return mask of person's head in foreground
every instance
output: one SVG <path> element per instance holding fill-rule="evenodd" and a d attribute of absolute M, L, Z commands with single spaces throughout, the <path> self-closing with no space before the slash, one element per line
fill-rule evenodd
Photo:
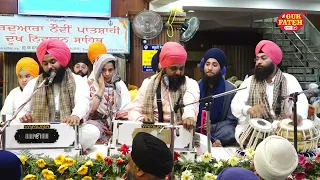
<path fill-rule="evenodd" d="M 255 78 L 259 81 L 267 80 L 273 74 L 275 74 L 278 65 L 281 63 L 282 59 L 282 51 L 278 45 L 271 41 L 267 40 L 261 40 L 257 45 L 255 49 L 255 56 L 256 54 L 254 73 Z"/>
<path fill-rule="evenodd" d="M 29 81 L 38 76 L 39 72 L 39 66 L 37 62 L 32 58 L 28 57 L 24 57 L 19 60 L 16 65 L 16 74 L 18 78 L 18 81 L 19 85 L 22 89 L 26 86 Z"/>
<path fill-rule="evenodd" d="M 0 172 L 1 176 L 0 179 L 7 180 L 21 180 L 22 174 L 22 164 L 19 158 L 14 154 L 8 151 L 0 150 Z"/>
<path fill-rule="evenodd" d="M 237 167 L 230 167 L 225 169 L 220 172 L 217 178 L 217 180 L 259 180 L 259 177 L 251 171 L 243 168 Z"/>
<path fill-rule="evenodd" d="M 210 48 L 205 54 L 203 58 L 200 63 L 200 68 L 202 71 L 202 78 L 205 84 L 214 85 L 212 86 L 217 86 L 223 78 L 222 71 L 225 67 L 226 61 L 226 56 L 224 52 L 220 49 L 216 48 Z"/>
<path fill-rule="evenodd" d="M 133 140 L 131 153 L 128 154 L 128 163 L 126 167 L 126 180 L 149 180 L 164 179 L 166 175 L 171 174 L 173 167 L 173 157 L 171 151 L 163 141 L 157 138 L 150 134 L 143 132 L 139 132 L 134 138 Z"/>
<path fill-rule="evenodd" d="M 296 151 L 293 145 L 286 139 L 280 136 L 272 135 L 263 140 L 257 147 L 255 152 L 253 164 L 255 170 L 258 175 L 261 179 L 268 180 L 285 180 L 296 168 L 298 164 L 298 156 Z"/>
<path fill-rule="evenodd" d="M 89 45 L 88 52 L 88 57 L 92 64 L 94 64 L 98 57 L 103 54 L 107 54 L 107 50 L 105 45 L 103 43 L 99 42 L 94 42 Z"/>
<path fill-rule="evenodd" d="M 69 64 L 71 57 L 70 49 L 68 47 L 63 41 L 56 39 L 51 39 L 49 40 L 45 40 L 38 45 L 37 49 L 36 54 L 39 61 L 43 69 L 43 76 L 44 78 L 49 77 L 52 71 L 56 71 L 56 75 L 54 78 L 53 83 L 61 83 L 65 75 L 67 69 L 67 65 Z"/>
<path fill-rule="evenodd" d="M 166 43 L 165 43 L 161 50 L 160 57 L 160 66 L 162 69 L 163 73 L 168 75 L 169 79 L 169 89 L 175 91 L 177 91 L 185 82 L 185 65 L 187 58 L 187 53 L 183 46 L 180 44 L 176 42 L 168 42 Z"/>

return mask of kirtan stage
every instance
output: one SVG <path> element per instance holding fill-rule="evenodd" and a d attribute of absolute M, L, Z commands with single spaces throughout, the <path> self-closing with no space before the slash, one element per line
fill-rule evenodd
<path fill-rule="evenodd" d="M 113 171 L 118 172 L 111 175 L 118 176 L 125 172 L 126 154 L 130 152 L 133 138 L 138 132 L 147 132 L 157 137 L 165 142 L 169 148 L 171 139 L 170 124 L 164 123 L 147 123 L 128 121 L 121 121 L 115 120 L 113 123 L 113 134 L 108 144 L 97 144 L 92 147 L 84 154 L 79 141 L 81 126 L 70 126 L 65 124 L 53 123 L 36 123 L 12 124 L 6 128 L 6 132 L 2 136 L 2 141 L 3 149 L 13 152 L 20 157 L 33 159 L 34 163 L 38 164 L 38 160 L 51 158 L 50 162 L 55 162 L 58 157 L 68 157 L 75 159 L 74 166 L 80 165 L 75 162 L 86 162 L 78 155 L 83 155 L 87 162 L 106 163 L 110 162 L 115 164 L 118 169 Z M 235 166 L 249 168 L 254 155 L 254 151 L 258 144 L 265 138 L 272 135 L 282 136 L 287 139 L 293 144 L 293 133 L 292 120 L 288 119 L 282 120 L 275 129 L 266 121 L 262 119 L 251 119 L 250 122 L 243 132 L 239 139 L 240 145 L 225 147 L 214 147 L 208 148 L 208 141 L 207 136 L 187 130 L 181 126 L 176 126 L 174 134 L 175 135 L 174 142 L 175 168 L 177 168 L 174 172 L 175 176 L 193 176 L 186 167 L 205 166 L 202 168 L 212 168 L 210 173 L 214 176 L 224 168 Z M 304 120 L 302 124 L 298 125 L 298 151 L 300 156 L 306 158 L 305 162 L 313 162 L 313 168 L 320 168 L 320 156 L 318 153 L 318 131 L 312 121 L 308 120 Z M 38 171 L 26 168 L 25 170 L 29 173 L 37 172 Z M 196 176 L 205 172 L 194 172 Z M 297 167 L 304 167 L 306 164 L 301 164 Z M 207 164 L 214 163 L 213 167 Z M 60 168 L 57 165 L 56 172 Z M 109 167 L 104 165 L 104 168 L 111 168 Z M 106 169 L 105 172 L 110 172 Z M 52 171 L 55 171 L 53 167 Z"/>

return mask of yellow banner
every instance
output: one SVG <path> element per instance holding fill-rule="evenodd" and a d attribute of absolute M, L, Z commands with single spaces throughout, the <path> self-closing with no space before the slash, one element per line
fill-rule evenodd
<path fill-rule="evenodd" d="M 157 50 L 142 50 L 142 66 L 151 66 L 152 57 L 157 53 Z"/>

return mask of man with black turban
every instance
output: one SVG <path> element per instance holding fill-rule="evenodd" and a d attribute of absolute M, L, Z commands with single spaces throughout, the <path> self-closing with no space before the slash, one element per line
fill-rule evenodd
<path fill-rule="evenodd" d="M 173 168 L 173 157 L 171 151 L 163 141 L 157 138 L 150 134 L 144 132 L 140 132 L 134 137 L 132 147 L 132 152 L 128 156 L 128 163 L 126 167 L 126 180 L 151 180 L 165 179 L 165 176 L 171 173 Z"/>

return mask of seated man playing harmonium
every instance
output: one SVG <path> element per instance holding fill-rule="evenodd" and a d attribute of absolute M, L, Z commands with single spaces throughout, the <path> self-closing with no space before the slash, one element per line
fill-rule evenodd
<path fill-rule="evenodd" d="M 83 119 L 89 110 L 89 87 L 86 80 L 80 76 L 73 73 L 71 71 L 67 66 L 71 58 L 70 50 L 65 43 L 60 40 L 54 39 L 42 41 L 38 47 L 36 53 L 38 59 L 43 69 L 43 73 L 29 82 L 23 92 L 24 102 L 30 97 L 33 92 L 46 78 L 53 79 L 52 83 L 40 88 L 38 92 L 33 97 L 26 105 L 18 115 L 21 123 L 42 123 L 57 122 L 66 123 L 72 125 L 76 125 L 80 124 L 80 120 Z M 81 127 L 80 142 L 83 149 L 89 148 L 95 144 L 101 134 L 99 130 L 95 125 L 83 123 Z M 15 122 L 20 122 L 16 118 Z"/>
<path fill-rule="evenodd" d="M 183 46 L 175 42 L 166 42 L 163 47 L 160 54 L 160 64 L 163 70 L 148 79 L 145 79 L 134 100 L 130 105 L 129 120 L 134 121 L 143 121 L 170 122 L 170 111 L 169 94 L 171 97 L 173 106 L 176 104 L 186 104 L 198 101 L 200 94 L 198 85 L 196 81 L 184 75 L 185 65 L 187 57 L 187 53 L 183 47 Z M 198 114 L 199 103 L 194 103 L 196 104 L 189 105 L 179 109 L 175 115 L 175 123 L 181 124 L 188 129 L 194 129 L 196 122 L 196 118 Z M 169 82 L 169 88 L 167 91 L 163 76 L 168 76 Z"/>

